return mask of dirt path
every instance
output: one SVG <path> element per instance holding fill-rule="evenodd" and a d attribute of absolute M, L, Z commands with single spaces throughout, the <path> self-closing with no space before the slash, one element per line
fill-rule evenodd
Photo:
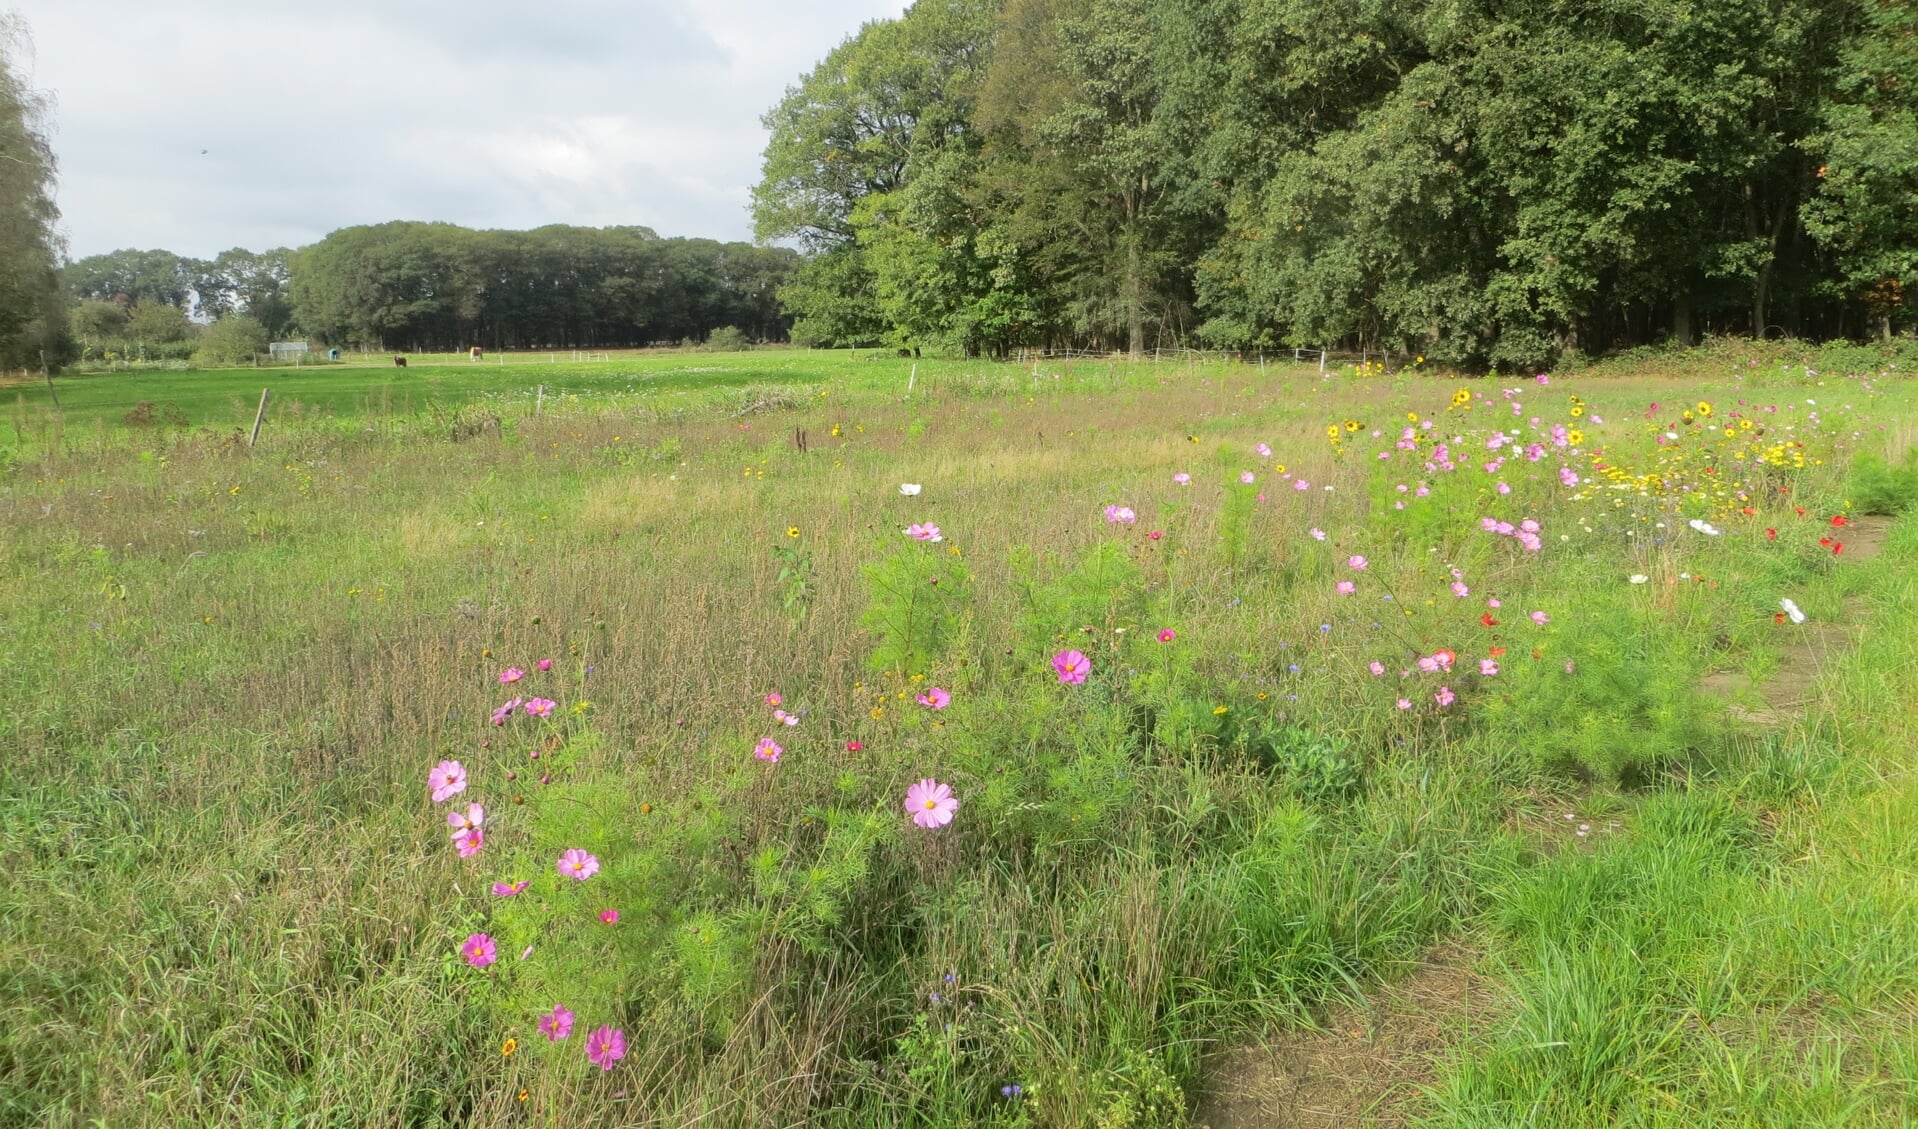
<path fill-rule="evenodd" d="M 1381 989 L 1364 1008 L 1344 1008 L 1327 1018 L 1325 1030 L 1283 1034 L 1264 1046 L 1242 1046 L 1223 1053 L 1212 1069 L 1213 1089 L 1199 1103 L 1191 1124 L 1200 1129 L 1325 1129 L 1363 1126 L 1396 1127 L 1408 1124 L 1409 1101 L 1436 1078 L 1433 1057 L 1455 1041 L 1458 1031 L 1490 1006 L 1486 981 L 1476 973 L 1471 955 L 1456 949 L 1441 949 L 1430 955 L 1408 981 Z"/>
<path fill-rule="evenodd" d="M 1721 672 L 1707 675 L 1700 684 L 1708 693 L 1727 698 L 1751 698 L 1755 695 L 1761 704 L 1757 706 L 1734 704 L 1726 708 L 1733 717 L 1759 725 L 1782 725 L 1801 714 L 1814 695 L 1817 680 L 1832 657 L 1854 646 L 1863 625 L 1864 601 L 1854 596 L 1844 604 L 1843 622 L 1809 622 L 1798 626 L 1782 655 L 1778 669 L 1756 688 L 1751 678 L 1739 672 Z M 1855 519 L 1843 530 L 1844 560 L 1867 561 L 1882 552 L 1889 533 L 1891 518 L 1866 516 Z"/>

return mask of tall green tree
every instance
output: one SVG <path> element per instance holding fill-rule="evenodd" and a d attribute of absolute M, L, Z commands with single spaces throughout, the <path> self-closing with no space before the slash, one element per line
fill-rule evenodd
<path fill-rule="evenodd" d="M 28 42 L 24 25 L 14 16 L 0 14 L 0 364 L 12 369 L 39 363 L 44 353 L 57 360 L 65 339 L 65 304 L 61 299 L 56 269 L 62 248 L 57 229 L 59 214 L 53 196 L 57 165 L 45 133 L 46 100 L 23 85 L 13 61 Z"/>

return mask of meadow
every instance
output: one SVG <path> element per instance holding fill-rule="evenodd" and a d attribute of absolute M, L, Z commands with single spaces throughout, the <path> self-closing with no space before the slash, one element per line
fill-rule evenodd
<path fill-rule="evenodd" d="M 392 370 L 60 378 L 62 413 L 22 385 L 0 463 L 0 860 L 0 1122 L 15 1124 L 1095 1126 L 1859 1126 L 1918 1120 L 1918 786 L 1911 771 L 1918 664 L 1918 537 L 1918 396 L 1887 364 L 1818 369 L 1774 347 L 1729 344 L 1674 362 L 1502 379 L 1283 365 L 921 361 L 877 360 L 784 353 Z M 261 382 L 287 389 L 256 447 L 243 440 Z M 140 402 L 177 404 L 185 423 L 123 419 Z M 1274 1081 L 1301 1061 L 1342 1091 Z M 1334 1062 L 1339 1037 L 1373 1069 Z"/>

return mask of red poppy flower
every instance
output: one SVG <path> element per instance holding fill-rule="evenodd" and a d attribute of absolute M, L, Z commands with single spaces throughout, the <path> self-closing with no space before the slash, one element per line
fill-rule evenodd
<path fill-rule="evenodd" d="M 1832 539 L 1828 537 L 1824 537 L 1819 540 L 1820 547 L 1831 547 L 1834 543 Z"/>
<path fill-rule="evenodd" d="M 1496 658 L 1502 657 L 1507 653 L 1507 649 L 1502 647 L 1493 647 L 1489 649 L 1489 657 Z"/>
<path fill-rule="evenodd" d="M 1803 507 L 1793 506 L 1798 516 L 1803 516 L 1807 513 Z"/>
<path fill-rule="evenodd" d="M 1842 542 L 1832 542 L 1832 552 L 1834 556 L 1841 554 L 1844 546 Z"/>
<path fill-rule="evenodd" d="M 1786 620 L 1786 616 L 1784 612 L 1781 611 L 1774 613 L 1774 621 L 1778 624 L 1783 624 Z"/>
<path fill-rule="evenodd" d="M 1765 532 L 1768 540 L 1775 541 L 1778 535 L 1776 528 L 1767 528 Z"/>
<path fill-rule="evenodd" d="M 1845 515 L 1842 514 L 1833 516 L 1830 520 L 1830 525 L 1835 528 L 1842 528 L 1848 524 L 1848 519 Z"/>
<path fill-rule="evenodd" d="M 1490 612 L 1484 612 L 1481 617 L 1481 624 L 1488 627 L 1498 626 L 1498 622 Z"/>

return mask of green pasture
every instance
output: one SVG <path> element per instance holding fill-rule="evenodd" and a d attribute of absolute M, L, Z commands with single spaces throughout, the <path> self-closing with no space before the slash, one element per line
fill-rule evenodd
<path fill-rule="evenodd" d="M 1490 985 L 1472 1016 L 1438 1012 L 1352 1119 L 1429 1126 L 1900 1126 L 1918 1117 L 1918 862 L 1913 847 L 1918 533 L 1899 513 L 1918 498 L 1918 395 L 1892 370 L 1819 373 L 1779 351 L 1515 381 L 1232 364 L 917 362 L 826 353 L 758 352 L 544 363 L 56 378 L 65 420 L 22 385 L 0 495 L 0 1123 L 6 1124 L 593 1125 L 1181 1127 L 1242 1078 L 1219 1067 L 1236 1052 L 1363 1026 L 1363 1007 L 1438 958 Z M 962 804 L 948 827 L 916 827 L 901 798 L 922 777 L 951 784 Z M 116 418 L 141 400 L 178 404 L 196 427 L 126 426 Z M 281 406 L 254 449 L 231 441 L 265 382 Z M 484 805 L 484 849 L 460 858 L 445 817 Z M 619 1028 L 628 1053 L 603 1072 L 583 1046 L 597 1027 Z M 435 804 L 427 776 L 444 759 L 463 763 L 467 790 Z M 1766 721 L 1768 680 L 1791 669 L 1808 689 Z M 602 863 L 589 882 L 560 877 L 555 859 L 576 847 Z M 1537 552 L 1481 522 L 1540 522 Z M 1055 655 L 1088 656 L 1083 685 L 1059 680 Z M 564 1041 L 537 1026 L 558 1005 L 578 1016 Z M 482 934 L 498 959 L 475 967 L 461 953 Z"/>

